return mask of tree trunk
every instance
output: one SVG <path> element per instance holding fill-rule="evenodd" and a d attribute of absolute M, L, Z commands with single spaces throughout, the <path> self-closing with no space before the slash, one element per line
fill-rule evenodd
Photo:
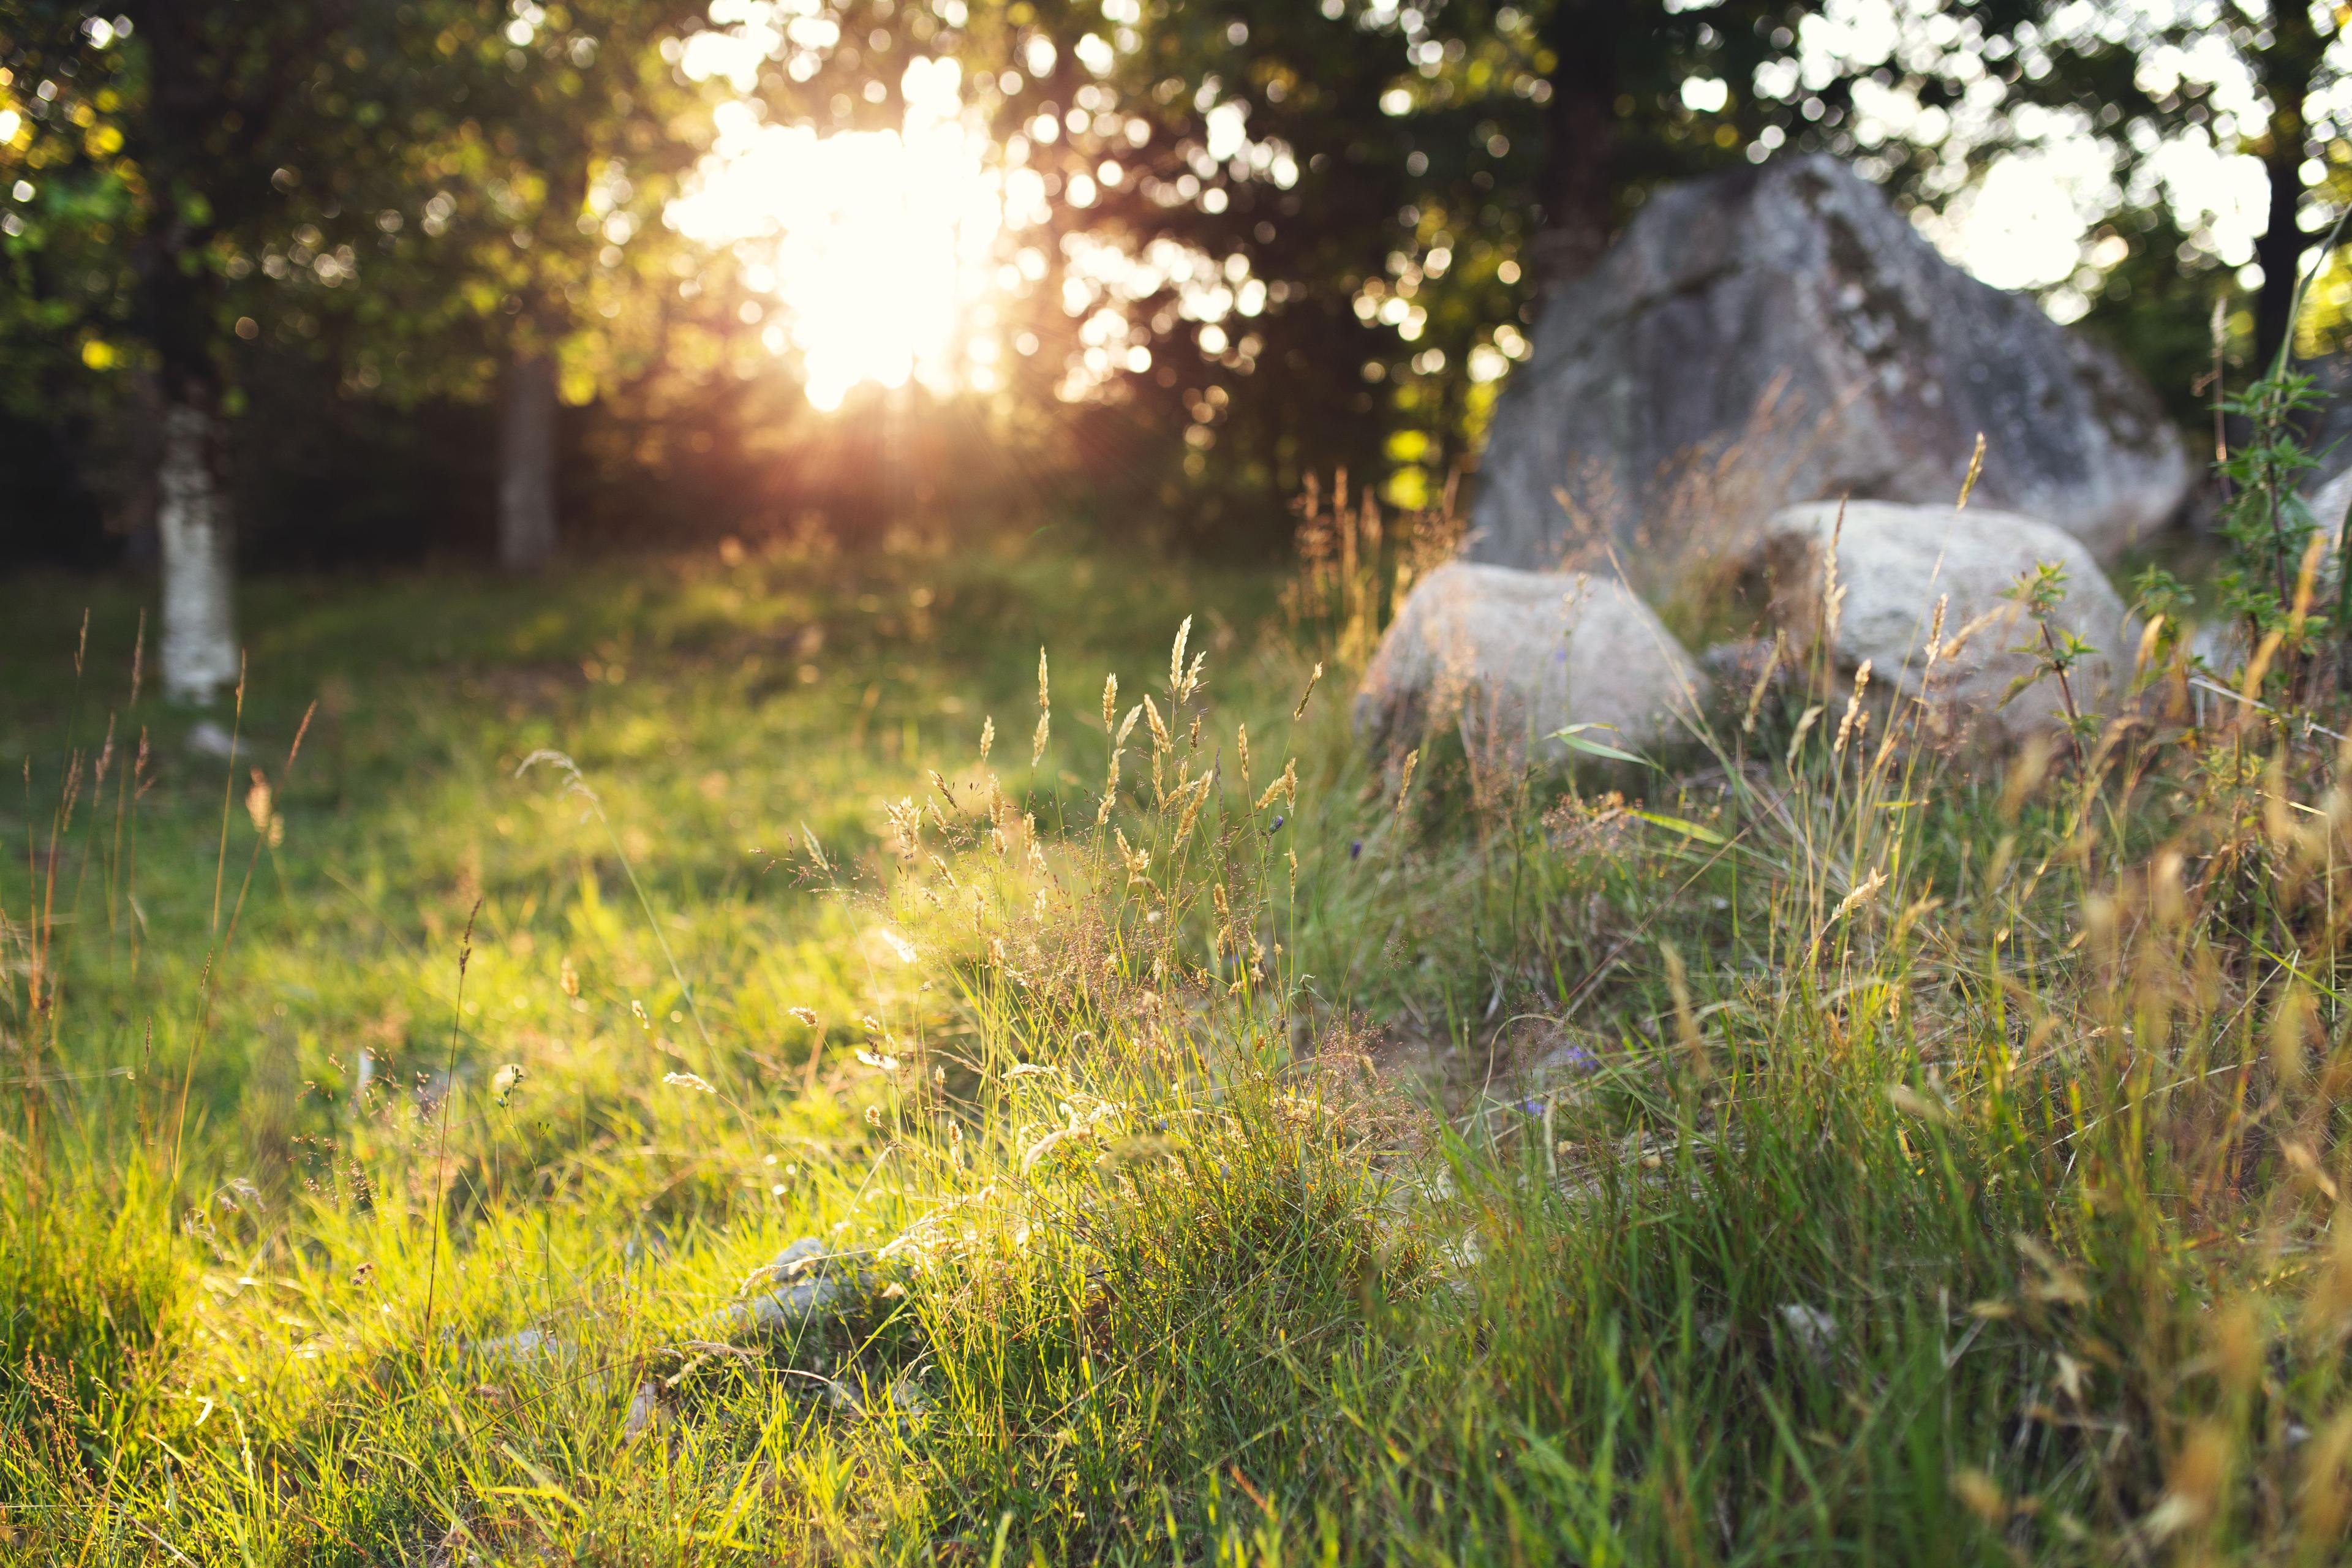
<path fill-rule="evenodd" d="M 2269 186 L 2269 211 L 2266 230 L 2253 247 L 2263 278 L 2256 303 L 2257 374 L 2266 374 L 2275 356 L 2293 331 L 2294 297 L 2302 258 L 2310 242 L 2300 227 L 2299 208 L 2303 189 L 2299 165 L 2300 136 L 2296 137 L 2295 157 L 2264 159 Z"/>
<path fill-rule="evenodd" d="M 1547 33 L 1556 60 L 1551 78 L 1544 195 L 1545 227 L 1535 245 L 1536 282 L 1544 292 L 1592 269 L 1610 243 L 1614 225 L 1616 171 L 1614 124 L 1620 89 L 1617 54 L 1622 29 L 1628 25 L 1627 0 L 1557 0 Z"/>
<path fill-rule="evenodd" d="M 2305 11 L 2290 5 L 2277 8 L 2273 41 L 2256 57 L 2256 76 L 2270 106 L 2262 151 L 2269 197 L 2266 229 L 2253 248 L 2263 277 L 2256 306 L 2257 374 L 2265 374 L 2294 330 L 2294 299 L 2303 256 L 2312 242 L 2301 227 L 2299 211 L 2304 187 L 2301 171 L 2309 133 L 2304 110 L 2326 45 Z"/>
<path fill-rule="evenodd" d="M 163 690 L 172 701 L 202 706 L 215 700 L 222 687 L 238 679 L 239 662 L 232 600 L 233 543 L 218 468 L 219 421 L 210 405 L 183 392 L 166 399 L 163 418 L 163 448 L 158 471 L 157 525 L 162 596 L 161 662 Z"/>
<path fill-rule="evenodd" d="M 545 356 L 519 356 L 511 364 L 501 395 L 499 435 L 498 542 L 500 564 L 510 571 L 530 571 L 546 565 L 554 556 L 557 541 L 556 473 L 557 381 L 554 363 Z"/>

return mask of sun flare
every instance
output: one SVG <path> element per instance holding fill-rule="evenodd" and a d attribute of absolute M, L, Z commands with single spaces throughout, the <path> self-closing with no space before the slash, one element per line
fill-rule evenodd
<path fill-rule="evenodd" d="M 988 163 L 986 142 L 963 119 L 957 66 L 941 61 L 916 63 L 905 77 L 906 116 L 900 131 L 819 133 L 812 128 L 765 124 L 745 102 L 721 108 L 717 140 L 693 189 L 673 207 L 669 221 L 689 238 L 735 251 L 765 325 L 761 338 L 772 352 L 798 357 L 811 404 L 833 410 L 861 383 L 894 389 L 916 382 L 935 392 L 993 388 L 1000 346 L 995 336 L 996 247 L 1006 226 L 1005 181 Z"/>

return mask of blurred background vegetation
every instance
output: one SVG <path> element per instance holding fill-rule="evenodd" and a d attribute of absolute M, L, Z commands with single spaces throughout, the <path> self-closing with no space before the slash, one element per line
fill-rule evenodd
<path fill-rule="evenodd" d="M 244 570 L 502 555 L 527 566 L 565 544 L 641 546 L 818 528 L 852 541 L 901 523 L 1060 522 L 1227 552 L 1268 553 L 1288 542 L 1283 505 L 1308 472 L 1345 467 L 1403 505 L 1425 501 L 1471 458 L 1500 381 L 1525 356 L 1544 281 L 1581 268 L 1657 183 L 1806 149 L 1853 158 L 1954 247 L 2002 163 L 2068 171 L 2058 258 L 2032 278 L 2053 310 L 2121 343 L 2186 421 L 2208 406 L 2214 305 L 2238 357 L 2277 342 L 2293 270 L 2351 162 L 2336 12 L 2174 0 L 2122 9 L 2028 0 L 0 0 L 0 563 L 141 563 L 152 556 L 163 411 L 196 408 Z M 2328 278 L 2306 322 L 2306 350 L 2330 349 L 2352 276 Z"/>

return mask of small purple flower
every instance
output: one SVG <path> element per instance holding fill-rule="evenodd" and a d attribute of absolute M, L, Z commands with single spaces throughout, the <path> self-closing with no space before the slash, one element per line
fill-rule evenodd
<path fill-rule="evenodd" d="M 1351 842 L 1349 853 L 1351 860 L 1360 858 L 1362 847 L 1362 842 L 1360 838 Z"/>
<path fill-rule="evenodd" d="M 1596 1071 L 1601 1065 L 1597 1057 L 1582 1045 L 1570 1043 L 1556 1048 L 1537 1063 L 1538 1070 L 1554 1079 L 1581 1076 Z"/>

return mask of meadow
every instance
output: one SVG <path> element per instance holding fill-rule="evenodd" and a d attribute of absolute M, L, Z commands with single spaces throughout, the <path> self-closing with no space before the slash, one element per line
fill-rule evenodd
<path fill-rule="evenodd" d="M 1363 754 L 1348 702 L 1402 556 L 1231 572 L 1032 541 L 761 549 L 613 562 L 522 584 L 458 575 L 254 584 L 233 760 L 143 689 L 138 596 L 113 583 L 12 588 L 0 733 L 23 784 L 1 813 L 7 1002 L 0 1016 L 0 1557 L 33 1563 L 1429 1563 L 2340 1561 L 2352 1504 L 2352 1223 L 2343 1214 L 2344 942 L 2352 812 L 2335 739 L 2254 705 L 2186 701 L 2186 641 L 2152 638 L 2136 706 L 2076 744 L 1969 764 L 1807 662 L 1700 715 L 1675 755 L 1552 774 L 1497 772 L 1442 734 L 1406 759 Z"/>

